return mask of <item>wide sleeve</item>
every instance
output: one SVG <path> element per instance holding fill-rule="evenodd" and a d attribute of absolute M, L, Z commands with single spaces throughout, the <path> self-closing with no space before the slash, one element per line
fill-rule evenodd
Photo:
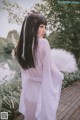
<path fill-rule="evenodd" d="M 50 47 L 48 41 L 46 40 L 44 46 L 43 53 L 44 57 L 43 60 L 43 78 L 41 87 L 40 92 L 40 93 L 37 106 L 36 115 L 37 120 L 56 120 L 56 113 L 58 106 L 60 96 L 62 83 L 63 76 L 56 67 L 53 61 L 53 67 L 51 64 L 51 60 Z"/>

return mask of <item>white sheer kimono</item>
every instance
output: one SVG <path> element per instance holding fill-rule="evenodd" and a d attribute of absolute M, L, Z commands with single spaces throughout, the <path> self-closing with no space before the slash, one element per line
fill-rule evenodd
<path fill-rule="evenodd" d="M 22 90 L 20 100 L 19 108 L 19 112 L 20 112 L 25 116 L 25 120 L 56 120 L 56 114 L 59 102 L 61 91 L 62 81 L 64 77 L 62 73 L 58 70 L 54 63 L 54 61 L 51 62 L 51 55 L 50 48 L 49 44 L 47 40 L 42 38 L 39 38 L 38 49 L 36 54 L 37 58 L 37 61 L 36 68 L 30 68 L 29 70 L 25 70 L 21 69 L 22 81 Z"/>

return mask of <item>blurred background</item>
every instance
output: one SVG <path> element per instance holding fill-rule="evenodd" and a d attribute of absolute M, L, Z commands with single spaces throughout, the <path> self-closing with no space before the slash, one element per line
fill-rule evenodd
<path fill-rule="evenodd" d="M 24 18 L 30 10 L 34 10 L 45 15 L 46 18 L 48 23 L 47 28 L 46 37 L 49 41 L 51 48 L 59 48 L 64 49 L 70 52 L 74 55 L 77 62 L 78 68 L 79 68 L 77 72 L 76 73 L 66 74 L 65 75 L 63 83 L 63 88 L 66 87 L 72 83 L 77 80 L 80 80 L 80 4 L 78 3 L 71 3 L 59 2 L 62 0 L 28 0 L 22 0 L 24 1 L 18 0 L 0 0 L 0 111 L 7 111 L 9 114 L 9 120 L 15 120 L 18 115 L 20 114 L 18 111 L 19 100 L 20 96 L 21 88 L 21 82 L 20 67 L 17 62 L 17 60 L 13 57 L 12 56 L 12 51 L 15 47 L 16 42 L 18 42 L 22 23 L 24 19 Z M 79 0 L 74 0 L 77 1 Z"/>

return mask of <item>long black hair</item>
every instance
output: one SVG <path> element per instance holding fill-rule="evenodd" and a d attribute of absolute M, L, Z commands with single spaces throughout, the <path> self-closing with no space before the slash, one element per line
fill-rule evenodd
<path fill-rule="evenodd" d="M 26 16 L 24 21 L 23 22 L 21 31 L 18 44 L 16 50 L 15 54 L 17 59 L 19 63 L 23 69 L 28 69 L 33 67 L 34 69 L 36 65 L 35 63 L 36 59 L 36 55 L 35 55 L 38 45 L 38 40 L 37 35 L 38 29 L 40 25 L 41 24 L 42 24 L 46 25 L 47 23 L 46 19 L 43 15 L 36 13 L 32 13 L 28 14 L 28 16 Z"/>

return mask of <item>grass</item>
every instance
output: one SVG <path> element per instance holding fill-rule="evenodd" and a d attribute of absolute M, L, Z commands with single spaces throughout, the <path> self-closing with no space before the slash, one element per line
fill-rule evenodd
<path fill-rule="evenodd" d="M 18 112 L 19 102 L 21 90 L 21 81 L 19 77 L 18 79 L 14 80 L 9 81 L 11 82 L 6 82 L 0 86 L 0 99 L 1 97 L 0 101 L 1 99 L 1 104 L 0 109 L 1 107 L 1 113 L 3 111 L 8 112 L 9 116 L 8 120 L 15 120 L 15 119 L 18 115 L 19 113 Z"/>
<path fill-rule="evenodd" d="M 4 83 L 0 85 L 0 111 L 3 111 L 8 112 L 9 116 L 8 120 L 15 120 L 15 119 L 18 115 L 19 114 L 18 109 L 19 105 L 19 101 L 21 90 L 21 84 L 20 73 L 20 69 L 19 65 L 18 65 L 16 60 L 13 60 L 11 56 L 9 55 L 4 54 L 2 55 L 1 53 L 0 58 L 0 62 L 8 63 L 9 66 L 11 70 L 17 71 L 16 72 L 15 78 L 8 82 L 9 81 L 4 81 Z"/>

